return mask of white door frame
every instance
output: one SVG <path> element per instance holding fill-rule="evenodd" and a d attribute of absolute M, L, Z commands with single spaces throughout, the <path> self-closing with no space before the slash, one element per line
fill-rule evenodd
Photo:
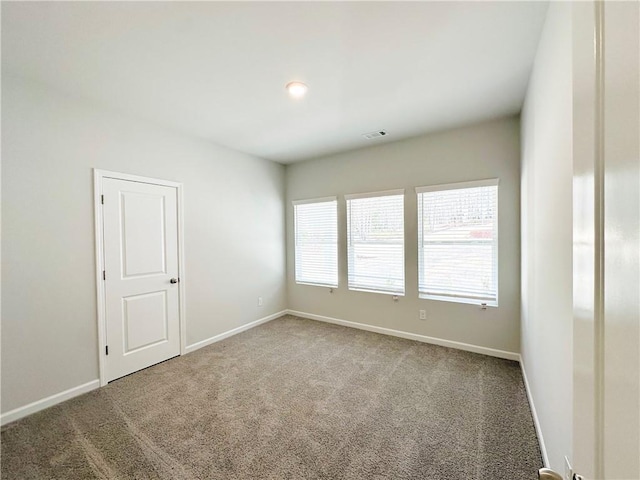
<path fill-rule="evenodd" d="M 102 191 L 103 179 L 108 178 L 171 187 L 176 188 L 177 194 L 178 250 L 178 275 L 180 280 L 178 284 L 179 308 L 180 355 L 184 355 L 186 351 L 185 291 L 184 247 L 183 208 L 183 187 L 182 183 L 134 175 L 102 170 L 94 168 L 94 207 L 95 229 L 96 277 L 99 369 L 100 387 L 108 384 L 106 369 L 106 300 L 105 283 L 103 278 L 104 264 L 104 224 L 102 202 Z"/>

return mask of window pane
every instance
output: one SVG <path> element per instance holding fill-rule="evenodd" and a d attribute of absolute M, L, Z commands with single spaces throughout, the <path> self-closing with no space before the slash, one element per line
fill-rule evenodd
<path fill-rule="evenodd" d="M 418 194 L 419 222 L 419 293 L 426 296 L 447 297 L 486 302 L 494 304 L 497 302 L 497 201 L 498 189 L 497 185 L 430 191 Z"/>
<path fill-rule="evenodd" d="M 294 205 L 295 233 L 295 278 L 297 283 L 306 283 L 334 287 L 338 287 L 337 246 L 337 200 L 314 203 L 303 203 Z"/>
<path fill-rule="evenodd" d="M 404 195 L 388 195 L 375 197 L 347 199 L 348 229 L 348 276 L 350 289 L 367 290 L 396 294 L 404 294 Z"/>

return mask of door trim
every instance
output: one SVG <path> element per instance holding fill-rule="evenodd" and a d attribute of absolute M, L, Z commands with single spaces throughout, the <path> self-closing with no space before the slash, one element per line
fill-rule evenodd
<path fill-rule="evenodd" d="M 96 270 L 96 285 L 98 344 L 99 374 L 100 386 L 107 386 L 106 357 L 106 298 L 105 285 L 102 274 L 104 267 L 104 237 L 102 199 L 102 185 L 105 178 L 137 182 L 176 188 L 177 195 L 178 247 L 178 273 L 180 280 L 178 287 L 180 346 L 180 355 L 184 355 L 186 351 L 185 285 L 184 238 L 183 220 L 184 216 L 183 203 L 183 184 L 177 182 L 103 170 L 94 168 L 94 203 Z"/>
<path fill-rule="evenodd" d="M 594 115 L 594 218 L 594 268 L 594 363 L 593 367 L 594 377 L 594 466 L 594 472 L 595 478 L 605 478 L 605 447 L 604 443 L 605 433 L 605 309 L 604 301 L 605 297 L 605 141 L 606 134 L 605 121 L 605 54 L 604 45 L 605 5 L 604 0 L 595 0 L 594 5 L 594 63 L 595 81 L 594 92 L 595 96 Z"/>

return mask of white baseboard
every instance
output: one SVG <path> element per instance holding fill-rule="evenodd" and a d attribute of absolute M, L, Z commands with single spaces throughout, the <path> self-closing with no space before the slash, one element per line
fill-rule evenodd
<path fill-rule="evenodd" d="M 99 379 L 91 381 L 45 398 L 7 412 L 0 415 L 0 424 L 4 425 L 32 414 L 62 402 L 98 388 L 101 385 Z"/>
<path fill-rule="evenodd" d="M 187 354 L 237 334 L 255 327 L 259 325 L 280 317 L 286 314 L 288 312 L 284 310 L 241 326 L 206 339 L 187 346 L 184 352 Z"/>
<path fill-rule="evenodd" d="M 98 379 L 72 388 L 7 412 L 0 415 L 0 425 L 4 425 L 32 414 L 52 406 L 100 387 L 100 380 Z M 188 353 L 239 333 L 279 317 L 286 314 L 286 311 L 281 311 L 236 328 L 186 347 L 186 353 Z"/>
<path fill-rule="evenodd" d="M 241 326 L 193 344 L 186 347 L 186 353 L 189 353 L 285 315 L 289 314 L 310 319 L 344 326 L 418 341 L 487 355 L 521 362 L 524 381 L 532 411 L 545 465 L 549 465 L 538 419 L 535 410 L 523 365 L 519 354 L 500 350 L 406 332 L 307 313 L 291 310 L 283 310 Z M 100 381 L 97 379 L 15 409 L 0 415 L 0 424 L 4 425 L 72 398 L 100 387 Z"/>
<path fill-rule="evenodd" d="M 288 314 L 310 319 L 344 326 L 373 332 L 427 343 L 491 356 L 511 360 L 519 361 L 521 356 L 517 353 L 511 352 L 459 342 L 416 334 L 392 329 L 354 322 L 303 312 L 291 310 L 287 310 Z"/>
<path fill-rule="evenodd" d="M 541 427 L 535 406 L 527 377 L 524 363 L 521 356 L 519 356 L 519 360 L 521 367 L 523 379 L 532 415 L 537 436 L 539 443 L 543 460 L 544 467 L 549 468 L 549 462 L 546 448 L 543 436 Z"/>

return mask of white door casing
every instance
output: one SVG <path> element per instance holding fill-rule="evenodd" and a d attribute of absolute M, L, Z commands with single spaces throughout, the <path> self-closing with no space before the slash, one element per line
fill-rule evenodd
<path fill-rule="evenodd" d="M 97 263 L 98 267 L 98 307 L 100 355 L 100 375 L 102 384 L 168 359 L 184 352 L 184 320 L 182 312 L 183 285 L 181 271 L 181 228 L 180 215 L 181 185 L 177 183 L 95 170 Z"/>

